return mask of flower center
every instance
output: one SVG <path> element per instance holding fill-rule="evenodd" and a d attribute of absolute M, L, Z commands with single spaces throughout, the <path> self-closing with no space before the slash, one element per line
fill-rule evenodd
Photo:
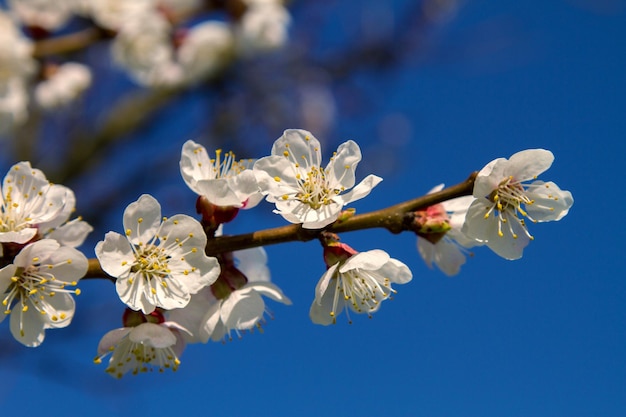
<path fill-rule="evenodd" d="M 323 205 L 327 205 L 331 203 L 332 199 L 330 196 L 339 194 L 340 190 L 330 188 L 323 169 L 322 169 L 313 165 L 303 180 L 299 174 L 296 177 L 299 187 L 301 191 L 296 194 L 296 198 L 303 203 L 308 205 L 314 209 L 318 209 Z"/>
<path fill-rule="evenodd" d="M 334 276 L 336 286 L 331 314 L 334 323 L 338 302 L 338 297 L 342 295 L 345 302 L 350 304 L 353 310 L 358 313 L 369 312 L 375 311 L 378 307 L 379 303 L 389 297 L 391 293 L 395 291 L 391 288 L 389 279 L 372 272 L 355 269 Z"/>
<path fill-rule="evenodd" d="M 211 159 L 212 167 L 212 172 L 215 178 L 227 178 L 236 176 L 246 169 L 246 165 L 241 161 L 236 161 L 234 152 L 230 151 L 222 156 L 222 150 L 219 148 L 216 152 L 216 159 Z"/>
<path fill-rule="evenodd" d="M 19 202 L 15 201 L 12 197 L 13 191 L 13 187 L 8 186 L 4 197 L 4 201 L 0 209 L 0 232 L 19 231 L 29 226 L 29 222 L 33 219 L 25 215 L 25 211 L 24 208 L 20 206 Z"/>
<path fill-rule="evenodd" d="M 535 222 L 521 206 L 522 204 L 526 205 L 530 205 L 534 203 L 527 195 L 524 187 L 522 183 L 509 176 L 501 181 L 496 189 L 487 198 L 493 203 L 484 216 L 486 220 L 493 211 L 498 220 L 498 235 L 503 238 L 502 225 L 508 226 L 511 235 L 516 239 L 518 236 L 513 230 L 509 220 L 512 219 L 520 224 L 526 235 L 531 239 L 533 239 L 526 228 L 525 219 L 518 216 L 518 213 L 533 222 Z"/>

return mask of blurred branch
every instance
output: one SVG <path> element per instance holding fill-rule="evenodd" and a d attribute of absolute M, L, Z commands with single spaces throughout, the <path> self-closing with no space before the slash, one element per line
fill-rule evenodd
<path fill-rule="evenodd" d="M 407 222 L 406 214 L 455 198 L 472 194 L 477 172 L 473 172 L 465 181 L 437 192 L 423 196 L 379 210 L 354 216 L 345 220 L 336 222 L 323 229 L 303 229 L 300 224 L 295 224 L 238 235 L 230 236 L 220 236 L 208 240 L 206 248 L 207 255 L 213 256 L 228 252 L 251 248 L 295 241 L 305 242 L 318 238 L 322 232 L 342 233 L 373 228 L 384 228 L 393 233 L 399 233 L 406 230 L 412 230 Z M 97 259 L 89 259 L 89 270 L 85 278 L 112 278 L 101 269 Z"/>

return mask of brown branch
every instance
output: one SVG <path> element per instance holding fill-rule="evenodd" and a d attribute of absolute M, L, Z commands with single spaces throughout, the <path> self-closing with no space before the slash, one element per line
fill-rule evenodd
<path fill-rule="evenodd" d="M 405 223 L 405 214 L 418 210 L 455 198 L 472 194 L 475 178 L 478 172 L 473 172 L 465 181 L 437 192 L 375 211 L 354 216 L 343 221 L 336 222 L 323 229 L 303 229 L 300 224 L 295 224 L 233 236 L 222 236 L 211 239 L 207 242 L 206 253 L 212 256 L 227 252 L 294 241 L 308 241 L 318 238 L 323 231 L 339 233 L 375 228 L 384 228 L 393 233 L 399 233 L 408 229 Z M 86 278 L 105 278 L 114 280 L 101 269 L 97 259 L 90 259 L 88 272 Z"/>

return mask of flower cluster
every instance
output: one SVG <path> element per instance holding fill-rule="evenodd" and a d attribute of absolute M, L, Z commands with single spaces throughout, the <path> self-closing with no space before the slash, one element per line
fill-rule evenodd
<path fill-rule="evenodd" d="M 10 328 L 15 339 L 26 346 L 35 347 L 43 342 L 45 329 L 66 327 L 71 322 L 76 305 L 71 294 L 79 295 L 80 290 L 73 288 L 87 271 L 87 258 L 75 248 L 83 242 L 92 228 L 80 218 L 69 220 L 75 204 L 74 194 L 69 188 L 59 185 L 50 184 L 42 172 L 31 167 L 28 162 L 20 162 L 12 167 L 4 178 L 0 192 L 0 259 L 2 267 L 0 271 L 0 291 L 4 313 L 0 317 L 0 322 L 10 315 Z"/>
<path fill-rule="evenodd" d="M 268 157 L 238 160 L 232 152 L 215 151 L 212 158 L 203 146 L 191 140 L 183 144 L 179 168 L 184 182 L 198 197 L 196 208 L 202 220 L 183 214 L 162 218 L 161 205 L 152 195 L 144 194 L 124 209 L 122 234 L 110 230 L 94 248 L 102 274 L 113 280 L 120 300 L 125 304 L 121 327 L 105 333 L 98 347 L 95 363 L 109 362 L 105 371 L 118 378 L 127 373 L 178 370 L 185 344 L 231 340 L 255 329 L 262 331 L 268 317 L 274 317 L 266 305 L 266 298 L 289 306 L 292 302 L 270 278 L 267 255 L 262 246 L 232 252 L 223 247 L 210 256 L 211 242 L 220 244 L 223 224 L 234 220 L 241 209 L 255 208 L 263 199 L 275 205 L 274 211 L 302 231 L 321 240 L 325 269 L 314 290 L 309 313 L 311 322 L 322 325 L 335 324 L 343 311 L 351 324 L 351 314 L 373 315 L 396 291 L 391 285 L 407 284 L 414 276 L 407 265 L 378 248 L 359 252 L 341 241 L 336 233 L 354 216 L 354 209 L 344 210 L 345 206 L 368 195 L 383 179 L 371 174 L 356 183 L 356 169 L 361 159 L 360 147 L 353 141 L 342 143 L 323 167 L 321 143 L 308 131 L 290 128 L 275 141 Z M 0 192 L 0 287 L 3 309 L 0 322 L 10 315 L 10 331 L 17 341 L 32 348 L 43 343 L 46 329 L 68 327 L 74 315 L 78 281 L 87 274 L 89 262 L 77 248 L 93 228 L 80 218 L 69 220 L 75 205 L 74 193 L 66 187 L 50 183 L 42 172 L 21 161 L 13 166 L 3 180 Z M 485 245 L 506 259 L 518 259 L 533 237 L 527 227 L 529 223 L 561 220 L 573 205 L 572 193 L 560 189 L 555 183 L 536 179 L 554 162 L 551 151 L 532 149 L 494 160 L 476 174 L 472 193 L 414 211 L 404 208 L 400 214 L 403 230 L 412 230 L 418 235 L 417 249 L 429 267 L 435 265 L 448 276 L 458 274 L 470 247 Z M 442 192 L 443 185 L 438 185 L 429 194 Z"/>
<path fill-rule="evenodd" d="M 91 22 L 102 36 L 111 38 L 111 54 L 115 62 L 139 84 L 149 87 L 180 88 L 203 81 L 216 75 L 238 58 L 244 59 L 279 49 L 286 45 L 291 18 L 282 0 L 241 0 L 236 12 L 223 5 L 229 20 L 206 19 L 199 21 L 193 17 L 206 7 L 201 0 L 91 0 L 9 0 L 5 6 L 0 6 L 0 136 L 27 121 L 31 99 L 42 110 L 50 111 L 74 102 L 91 86 L 92 78 L 91 69 L 85 65 L 69 61 L 59 61 L 60 53 L 51 58 L 32 55 L 35 51 L 34 42 L 65 34 L 75 16 Z"/>

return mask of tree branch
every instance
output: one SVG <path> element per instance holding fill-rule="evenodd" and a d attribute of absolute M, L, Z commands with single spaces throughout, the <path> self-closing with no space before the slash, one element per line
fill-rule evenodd
<path fill-rule="evenodd" d="M 434 193 L 423 196 L 382 209 L 354 216 L 345 220 L 336 222 L 323 229 L 303 229 L 300 224 L 295 224 L 233 236 L 221 236 L 210 239 L 207 243 L 206 250 L 207 255 L 213 256 L 223 253 L 256 247 L 296 241 L 306 242 L 318 238 L 323 231 L 338 233 L 375 228 L 384 228 L 393 233 L 399 233 L 408 229 L 405 220 L 405 214 L 422 209 L 455 198 L 472 194 L 477 172 L 473 172 L 465 181 Z M 89 259 L 89 269 L 85 278 L 105 278 L 115 280 L 102 270 L 97 259 Z"/>

